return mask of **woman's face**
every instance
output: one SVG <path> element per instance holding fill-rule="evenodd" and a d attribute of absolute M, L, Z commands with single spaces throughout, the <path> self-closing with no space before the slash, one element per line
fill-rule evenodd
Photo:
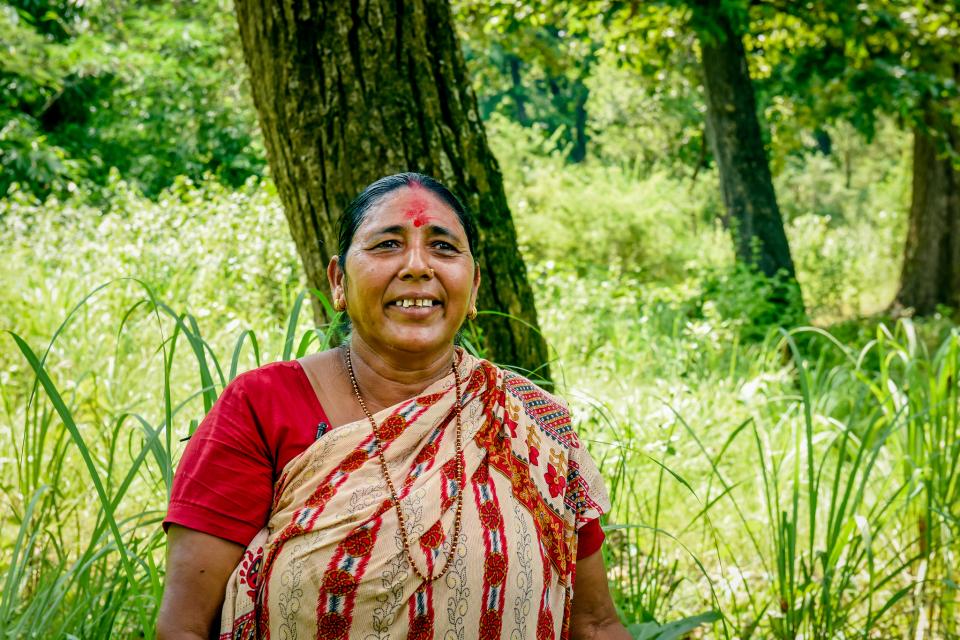
<path fill-rule="evenodd" d="M 334 296 L 344 299 L 355 333 L 370 347 L 379 353 L 402 352 L 424 355 L 449 349 L 458 330 L 475 300 L 480 279 L 463 227 L 454 211 L 426 188 L 416 185 L 395 190 L 369 210 L 356 231 L 343 266 L 331 261 L 330 272 Z"/>

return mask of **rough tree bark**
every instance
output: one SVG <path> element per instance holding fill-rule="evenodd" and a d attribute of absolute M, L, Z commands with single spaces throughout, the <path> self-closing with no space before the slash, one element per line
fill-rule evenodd
<path fill-rule="evenodd" d="M 482 244 L 478 257 L 483 276 L 478 308 L 512 314 L 523 322 L 487 315 L 480 318 L 489 354 L 501 362 L 546 374 L 547 349 L 540 335 L 523 324 L 537 325 L 537 316 L 497 163 L 489 150 L 447 0 L 238 0 L 236 6 L 244 53 L 272 171 L 310 286 L 327 291 L 325 269 L 336 248 L 336 224 L 342 210 L 364 186 L 383 175 L 403 171 L 420 171 L 443 181 L 477 214 Z M 315 305 L 318 319 L 323 311 Z"/>
<path fill-rule="evenodd" d="M 795 282 L 795 271 L 776 198 L 757 114 L 756 102 L 742 38 L 722 8 L 720 0 L 699 0 L 693 4 L 701 50 L 701 62 L 707 108 L 706 127 L 708 140 L 719 169 L 722 194 L 727 213 L 724 222 L 732 232 L 737 257 L 740 261 L 754 265 L 770 278 L 781 271 Z"/>
<path fill-rule="evenodd" d="M 953 126 L 936 127 L 936 117 L 928 117 L 926 126 L 914 128 L 912 194 L 904 261 L 901 274 L 901 285 L 895 301 L 899 306 L 912 308 L 917 315 L 933 314 L 939 304 L 960 309 L 960 176 L 947 149 L 960 154 L 960 136 Z"/>

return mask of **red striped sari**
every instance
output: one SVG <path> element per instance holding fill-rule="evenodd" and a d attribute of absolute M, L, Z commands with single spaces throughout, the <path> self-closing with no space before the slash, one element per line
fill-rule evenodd
<path fill-rule="evenodd" d="M 524 378 L 464 354 L 459 367 L 464 382 L 462 416 L 466 487 L 460 487 L 454 452 L 454 382 L 452 373 L 417 396 L 375 414 L 385 455 L 405 516 L 412 554 L 423 572 L 437 573 L 448 559 L 457 493 L 464 489 L 461 538 L 448 573 L 433 583 L 420 582 L 408 564 L 394 508 L 377 460 L 376 442 L 366 418 L 330 431 L 287 465 L 277 484 L 269 523 L 248 546 L 227 587 L 220 638 L 429 639 L 565 638 L 568 634 L 578 528 L 610 507 L 596 466 L 574 433 L 566 406 Z"/>

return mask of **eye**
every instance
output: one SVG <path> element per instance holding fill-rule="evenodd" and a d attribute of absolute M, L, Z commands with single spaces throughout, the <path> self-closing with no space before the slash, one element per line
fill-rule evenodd
<path fill-rule="evenodd" d="M 432 243 L 432 246 L 439 250 L 446 252 L 458 252 L 459 250 L 455 246 L 448 242 L 441 240 L 437 240 Z"/>
<path fill-rule="evenodd" d="M 372 247 L 376 249 L 383 248 L 387 249 L 392 248 L 396 248 L 400 246 L 399 241 L 394 239 L 390 239 L 386 240 L 383 240 Z"/>

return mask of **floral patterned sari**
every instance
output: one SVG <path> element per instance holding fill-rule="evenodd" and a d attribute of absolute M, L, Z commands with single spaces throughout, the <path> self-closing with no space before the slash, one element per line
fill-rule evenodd
<path fill-rule="evenodd" d="M 456 392 L 452 373 L 417 396 L 375 414 L 385 457 L 405 515 L 411 553 L 422 571 L 436 575 L 448 559 L 457 493 L 464 490 L 460 539 L 450 568 L 442 578 L 426 583 L 417 578 L 407 560 L 395 510 L 377 459 L 377 443 L 366 418 L 331 430 L 286 466 L 276 486 L 269 524 L 253 539 L 228 583 L 221 624 L 221 638 L 328 639 L 550 639 L 567 637 L 576 560 L 577 529 L 610 507 L 596 466 L 574 433 L 566 406 L 524 378 L 464 354 L 459 364 L 462 381 L 462 421 L 466 487 L 460 487 L 454 450 Z"/>

